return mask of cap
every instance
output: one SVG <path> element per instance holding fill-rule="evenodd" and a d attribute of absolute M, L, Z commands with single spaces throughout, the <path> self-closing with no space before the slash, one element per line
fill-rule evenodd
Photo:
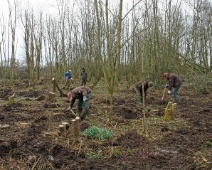
<path fill-rule="evenodd" d="M 148 81 L 148 87 L 152 87 L 153 85 L 154 84 L 150 81 L 149 83 Z"/>

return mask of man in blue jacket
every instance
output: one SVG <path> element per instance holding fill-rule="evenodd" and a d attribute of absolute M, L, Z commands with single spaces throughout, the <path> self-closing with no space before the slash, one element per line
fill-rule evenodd
<path fill-rule="evenodd" d="M 68 88 L 69 90 L 70 88 L 72 76 L 71 74 L 71 70 L 68 70 L 67 73 L 66 71 L 64 75 L 66 80 L 66 85 Z"/>

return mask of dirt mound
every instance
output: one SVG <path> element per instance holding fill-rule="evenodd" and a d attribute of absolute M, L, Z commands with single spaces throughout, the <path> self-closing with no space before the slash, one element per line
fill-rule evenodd
<path fill-rule="evenodd" d="M 131 130 L 127 132 L 124 134 L 122 134 L 119 138 L 118 137 L 116 141 L 118 145 L 122 146 L 122 148 L 133 148 L 142 147 L 146 142 L 146 141 L 145 137 L 144 137 L 136 132 L 135 128 L 134 130 Z"/>
<path fill-rule="evenodd" d="M 43 106 L 45 108 L 56 108 L 60 107 L 60 104 L 56 103 L 44 103 Z"/>
<path fill-rule="evenodd" d="M 120 107 L 122 108 L 114 108 L 114 115 L 119 116 L 121 116 L 126 119 L 134 119 L 138 118 L 142 116 L 139 112 L 139 111 L 134 109 L 125 107 Z"/>
<path fill-rule="evenodd" d="M 41 90 L 35 90 L 31 89 L 26 91 L 21 91 L 16 94 L 23 97 L 39 97 L 40 96 L 45 92 Z"/>
<path fill-rule="evenodd" d="M 45 100 L 46 96 L 45 98 L 45 95 L 40 95 L 42 96 L 38 96 L 37 101 L 41 101 Z"/>
<path fill-rule="evenodd" d="M 8 105 L 5 105 L 3 109 L 5 111 L 10 111 L 16 108 L 22 107 L 25 106 L 21 103 L 19 102 L 15 102 Z"/>
<path fill-rule="evenodd" d="M 80 129 L 82 132 L 87 129 L 90 125 L 88 123 L 84 122 L 83 121 L 80 125 Z"/>
<path fill-rule="evenodd" d="M 0 90 L 0 98 L 3 98 L 1 99 L 5 100 L 9 97 L 7 96 L 11 96 L 13 94 L 13 90 L 8 88 L 4 88 L 6 89 L 3 88 L 1 89 Z"/>
<path fill-rule="evenodd" d="M 48 126 L 46 123 L 48 120 L 49 119 L 45 116 L 42 116 L 34 120 L 34 123 L 33 121 L 28 131 L 28 135 L 29 139 L 27 140 L 33 140 L 34 138 L 35 137 L 40 134 L 41 134 L 42 131 L 47 130 Z"/>
<path fill-rule="evenodd" d="M 17 148 L 17 141 L 12 141 L 14 140 L 8 141 L 4 141 L 0 140 L 0 150 L 1 150 L 0 154 L 1 158 L 2 156 L 6 156 L 10 151 L 11 150 Z"/>

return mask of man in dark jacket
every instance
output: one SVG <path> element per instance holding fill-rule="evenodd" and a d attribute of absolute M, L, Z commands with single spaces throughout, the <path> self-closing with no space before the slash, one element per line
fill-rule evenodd
<path fill-rule="evenodd" d="M 173 73 L 168 73 L 166 71 L 163 75 L 163 78 L 168 81 L 167 82 L 166 88 L 168 88 L 168 94 L 171 94 L 172 93 L 171 89 L 172 90 L 173 87 L 174 89 L 174 93 L 173 91 L 174 97 L 174 102 L 177 103 L 178 103 L 178 92 L 182 85 L 182 82 L 177 75 Z"/>
<path fill-rule="evenodd" d="M 74 104 L 76 99 L 78 99 L 77 109 L 80 117 L 82 121 L 83 120 L 84 120 L 86 116 L 87 114 L 88 116 L 90 105 L 90 100 L 92 95 L 91 93 L 91 89 L 88 87 L 84 86 L 80 86 L 73 89 L 73 90 L 67 93 L 67 97 L 68 97 L 71 103 L 70 104 L 70 105 L 67 110 L 68 110 L 72 109 L 73 105 Z"/>
<path fill-rule="evenodd" d="M 87 81 L 87 73 L 83 67 L 81 74 L 81 80 L 82 78 L 81 86 L 85 86 Z"/>
<path fill-rule="evenodd" d="M 142 81 L 141 81 L 137 83 L 136 83 L 134 87 L 134 91 L 135 91 L 137 95 L 138 103 L 142 103 L 142 83 L 143 85 L 144 83 L 144 88 L 145 98 L 147 95 L 147 89 L 153 86 L 153 83 L 150 81 L 151 82 L 145 81 L 144 82 L 143 84 Z"/>

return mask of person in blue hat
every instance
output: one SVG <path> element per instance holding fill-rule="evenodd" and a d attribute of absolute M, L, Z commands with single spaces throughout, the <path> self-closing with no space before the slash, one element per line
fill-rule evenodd
<path fill-rule="evenodd" d="M 71 70 L 67 70 L 69 71 L 66 71 L 64 75 L 66 80 L 66 85 L 64 85 L 68 87 L 69 90 L 70 88 L 72 76 Z"/>

